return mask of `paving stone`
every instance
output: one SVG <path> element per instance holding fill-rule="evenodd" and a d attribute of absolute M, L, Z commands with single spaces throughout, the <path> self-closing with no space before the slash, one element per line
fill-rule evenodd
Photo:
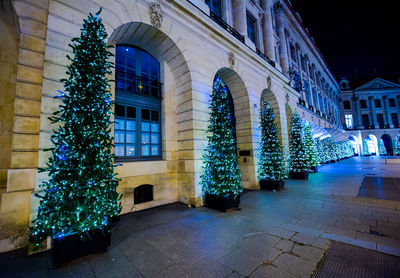
<path fill-rule="evenodd" d="M 262 260 L 258 258 L 256 258 L 250 255 L 245 256 L 240 252 L 234 252 L 229 255 L 221 259 L 221 262 L 228 267 L 242 275 L 247 276 L 255 270 L 258 266 L 262 264 Z"/>
<path fill-rule="evenodd" d="M 358 232 L 356 236 L 356 239 L 373 242 L 379 244 L 393 247 L 394 248 L 400 249 L 400 241 L 398 240 L 393 239 L 389 237 L 377 235 L 369 234 L 371 233 L 362 233 Z"/>
<path fill-rule="evenodd" d="M 306 277 L 309 277 L 313 272 L 314 268 L 316 265 L 315 263 L 307 261 L 299 257 L 292 255 L 284 253 L 279 256 L 273 263 L 275 265 L 279 268 L 284 270 L 294 275 L 298 275 Z"/>
<path fill-rule="evenodd" d="M 250 278 L 277 278 L 275 277 L 284 278 L 293 278 L 298 277 L 283 270 L 283 268 L 279 268 L 275 266 L 269 265 L 263 265 L 259 267 L 250 275 Z"/>
<path fill-rule="evenodd" d="M 282 224 L 281 227 L 286 229 L 295 231 L 299 233 L 307 234 L 308 235 L 317 237 L 323 233 L 323 231 L 321 230 L 308 227 L 304 227 L 300 225 L 294 224 Z"/>
<path fill-rule="evenodd" d="M 260 259 L 264 262 L 271 261 L 275 260 L 276 258 L 281 252 L 272 247 L 280 240 L 278 238 L 274 238 L 277 240 L 271 241 L 263 241 L 261 237 L 258 237 L 259 240 L 250 238 L 246 238 L 233 247 L 235 251 L 242 253 L 247 254 Z"/>
<path fill-rule="evenodd" d="M 368 241 L 361 240 L 339 235 L 325 233 L 320 237 L 333 240 L 341 242 L 348 244 L 357 246 L 373 250 L 376 250 L 376 243 L 375 243 Z"/>
<path fill-rule="evenodd" d="M 246 276 L 242 275 L 237 272 L 233 272 L 227 276 L 225 277 L 228 278 L 246 278 Z"/>
<path fill-rule="evenodd" d="M 159 273 L 154 276 L 156 278 L 178 278 L 176 277 L 183 278 L 187 278 L 192 277 L 180 267 L 177 265 L 173 265 L 171 266 Z"/>
<path fill-rule="evenodd" d="M 279 237 L 288 239 L 292 237 L 296 232 L 295 231 L 291 231 L 286 229 L 272 226 L 268 226 L 264 231 L 265 232 L 272 235 Z"/>
<path fill-rule="evenodd" d="M 221 278 L 225 277 L 233 272 L 230 268 L 226 266 L 215 260 L 210 259 L 206 258 L 204 258 L 198 262 L 187 269 L 186 270 L 190 277 L 197 278 L 195 277 L 203 278 L 214 277 L 216 278 L 221 277 Z"/>
<path fill-rule="evenodd" d="M 141 251 L 135 254 L 133 254 L 128 257 L 130 260 L 136 267 L 145 277 L 150 276 L 155 276 L 156 274 L 161 272 L 169 267 L 174 264 L 173 259 L 168 257 L 159 250 L 153 247 Z"/>
<path fill-rule="evenodd" d="M 290 239 L 295 242 L 297 242 L 303 244 L 310 245 L 321 249 L 325 249 L 329 243 L 329 240 L 319 237 L 315 237 L 308 235 L 299 233 Z"/>
<path fill-rule="evenodd" d="M 322 257 L 323 253 L 324 255 L 324 250 L 310 246 L 302 245 L 295 244 L 292 250 L 293 253 L 298 255 L 302 258 L 304 259 L 316 263 L 314 262 L 319 262 Z"/>
<path fill-rule="evenodd" d="M 277 243 L 274 247 L 278 249 L 283 252 L 287 252 L 291 250 L 294 244 L 293 242 L 285 239 L 283 239 Z"/>
<path fill-rule="evenodd" d="M 345 228 L 333 226 L 327 225 L 325 225 L 322 229 L 325 233 L 336 234 L 345 236 L 353 238 L 355 238 L 357 233 L 357 230 L 353 230 Z"/>
<path fill-rule="evenodd" d="M 400 248 L 396 248 L 383 245 L 379 244 L 377 244 L 377 251 L 387 254 L 389 254 L 395 256 L 400 257 Z"/>
<path fill-rule="evenodd" d="M 197 252 L 194 248 L 190 247 L 187 246 L 181 243 L 178 243 L 168 249 L 164 249 L 162 250 L 164 254 L 171 258 L 180 266 L 184 268 L 187 268 L 199 261 L 203 256 L 200 252 Z"/>

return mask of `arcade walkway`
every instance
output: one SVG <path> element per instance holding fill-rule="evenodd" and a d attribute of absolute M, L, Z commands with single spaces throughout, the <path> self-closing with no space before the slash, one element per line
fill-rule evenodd
<path fill-rule="evenodd" d="M 385 164 L 383 159 L 373 158 L 354 158 L 321 167 L 319 173 L 311 174 L 308 181 L 287 181 L 286 190 L 279 192 L 254 191 L 245 193 L 242 197 L 240 211 L 221 213 L 204 208 L 189 208 L 181 204 L 175 204 L 123 216 L 112 230 L 112 245 L 106 253 L 87 256 L 60 269 L 54 269 L 48 252 L 27 257 L 22 251 L 0 254 L 0 277 L 230 277 L 309 277 L 315 270 L 324 253 L 334 241 L 378 251 L 384 263 L 385 258 L 389 258 L 395 265 L 394 271 L 400 271 L 400 201 L 376 200 L 371 198 L 357 197 L 361 185 L 365 177 L 400 177 L 400 164 Z M 393 186 L 400 192 L 400 183 L 396 180 L 391 179 Z M 386 188 L 369 189 L 369 194 L 382 191 Z"/>

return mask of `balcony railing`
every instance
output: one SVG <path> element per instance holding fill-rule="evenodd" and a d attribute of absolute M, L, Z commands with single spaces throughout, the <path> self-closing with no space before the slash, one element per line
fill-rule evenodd
<path fill-rule="evenodd" d="M 243 43 L 245 43 L 244 36 L 243 36 L 231 26 L 228 24 L 220 17 L 211 11 L 210 12 L 210 18 L 212 19 L 219 25 L 226 30 L 235 37 Z"/>
<path fill-rule="evenodd" d="M 262 58 L 266 61 L 271 65 L 274 67 L 275 67 L 275 62 L 270 59 L 263 53 L 258 49 L 256 49 L 256 53 Z"/>

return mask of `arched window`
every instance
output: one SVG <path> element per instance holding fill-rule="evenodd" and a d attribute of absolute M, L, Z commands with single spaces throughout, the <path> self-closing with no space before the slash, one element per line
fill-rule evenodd
<path fill-rule="evenodd" d="M 116 88 L 115 92 L 116 96 L 115 115 L 115 155 L 118 160 L 138 160 L 161 159 L 161 97 L 160 66 L 158 61 L 148 53 L 141 49 L 125 45 L 118 45 L 116 49 Z"/>

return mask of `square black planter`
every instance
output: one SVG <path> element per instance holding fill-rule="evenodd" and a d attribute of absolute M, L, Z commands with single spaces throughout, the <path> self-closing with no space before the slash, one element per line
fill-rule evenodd
<path fill-rule="evenodd" d="M 236 199 L 231 196 L 226 197 L 222 196 L 219 196 L 211 194 L 206 193 L 205 196 L 205 203 L 206 207 L 216 210 L 224 212 L 234 208 L 238 208 L 240 203 L 240 197 L 239 195 Z"/>
<path fill-rule="evenodd" d="M 57 268 L 60 267 L 69 262 L 80 257 L 93 253 L 100 252 L 98 251 L 106 252 L 111 243 L 111 233 L 110 228 L 105 228 L 104 231 L 100 230 L 100 229 L 89 232 L 91 238 L 81 240 L 79 234 L 73 234 L 60 238 L 53 238 L 53 245 L 52 256 L 54 264 Z"/>
<path fill-rule="evenodd" d="M 310 170 L 315 173 L 319 172 L 318 171 L 318 166 L 313 166 L 309 168 L 311 169 Z"/>
<path fill-rule="evenodd" d="M 290 177 L 293 179 L 308 179 L 309 172 L 297 172 L 291 171 L 290 173 Z"/>
<path fill-rule="evenodd" d="M 285 182 L 284 180 L 261 180 L 259 181 L 260 185 L 260 188 L 264 190 L 274 190 L 278 191 L 284 188 Z"/>

